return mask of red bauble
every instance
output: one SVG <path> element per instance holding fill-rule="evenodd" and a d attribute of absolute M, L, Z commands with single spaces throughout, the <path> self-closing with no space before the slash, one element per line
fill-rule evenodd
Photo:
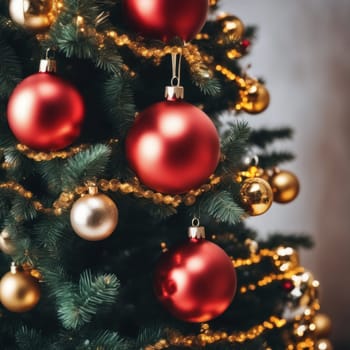
<path fill-rule="evenodd" d="M 69 145 L 80 135 L 80 131 L 84 116 L 84 106 L 82 97 L 74 87 L 60 78 L 50 73 L 36 73 L 23 80 L 15 89 L 10 97 L 7 110 L 7 114 L 9 126 L 17 139 L 22 143 L 34 149 L 45 151 L 57 150 L 65 148 Z"/>
<path fill-rule="evenodd" d="M 191 104 L 181 101 L 165 101 L 154 104 L 138 114 L 134 124 L 130 130 L 126 140 L 126 154 L 130 165 L 142 182 L 149 187 L 160 192 L 172 194 L 182 193 L 199 186 L 214 172 L 219 161 L 220 153 L 220 143 L 218 133 L 211 119 L 201 110 Z"/>
<path fill-rule="evenodd" d="M 222 314 L 228 307 L 231 303 L 235 294 L 237 282 L 236 277 L 236 273 L 231 260 L 224 251 L 220 247 L 213 243 L 204 239 L 190 239 L 189 241 L 175 248 L 170 250 L 163 255 L 156 268 L 154 279 L 154 288 L 157 297 L 162 304 L 174 317 L 187 322 L 206 322 Z"/>
<path fill-rule="evenodd" d="M 135 31 L 146 37 L 158 39 L 162 40 L 166 42 L 177 36 L 186 41 L 193 39 L 200 31 L 204 25 L 208 14 L 209 0 L 123 0 L 124 12 L 126 16 L 127 24 L 131 26 Z"/>

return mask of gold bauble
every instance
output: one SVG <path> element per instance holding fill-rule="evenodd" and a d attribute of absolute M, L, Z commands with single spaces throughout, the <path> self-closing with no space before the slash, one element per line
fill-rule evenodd
<path fill-rule="evenodd" d="M 270 177 L 269 182 L 273 191 L 274 197 L 274 201 L 283 204 L 288 203 L 294 200 L 297 196 L 299 192 L 299 187 L 300 189 L 298 178 L 292 173 L 288 171 L 282 170 L 284 171 L 277 171 Z"/>
<path fill-rule="evenodd" d="M 247 80 L 247 85 L 246 89 L 240 91 L 240 100 L 239 104 L 241 108 L 246 112 L 252 114 L 257 114 L 262 112 L 269 106 L 270 100 L 270 96 L 268 91 L 264 85 L 255 80 Z"/>
<path fill-rule="evenodd" d="M 47 30 L 55 19 L 55 15 L 54 0 L 9 0 L 9 12 L 10 16 L 13 21 L 27 29 L 31 30 L 35 32 L 42 32 Z"/>
<path fill-rule="evenodd" d="M 229 39 L 233 41 L 237 41 L 241 39 L 243 35 L 245 30 L 244 25 L 241 20 L 237 17 L 232 15 L 224 15 L 218 17 L 218 22 L 221 24 L 222 28 L 222 32 L 229 37 Z"/>
<path fill-rule="evenodd" d="M 326 315 L 322 313 L 317 313 L 319 314 L 316 314 L 313 320 L 313 322 L 315 325 L 315 333 L 318 338 L 325 338 L 329 336 L 331 332 L 331 330 L 332 324 L 330 318 Z"/>
<path fill-rule="evenodd" d="M 80 198 L 73 204 L 70 215 L 71 224 L 77 235 L 86 240 L 92 241 L 96 241 L 105 239 L 111 235 L 115 229 L 118 223 L 118 209 L 115 203 L 107 196 L 103 194 L 89 194 Z"/>
<path fill-rule="evenodd" d="M 266 212 L 270 207 L 272 203 L 273 199 L 273 195 L 272 190 L 268 182 L 260 178 L 249 178 L 244 181 L 240 191 L 240 196 L 242 203 L 250 215 L 255 216 L 260 215 Z"/>
<path fill-rule="evenodd" d="M 7 230 L 6 229 L 2 231 L 0 235 L 0 251 L 7 255 L 14 255 L 16 251 L 16 246 L 10 236 Z"/>
<path fill-rule="evenodd" d="M 40 289 L 38 281 L 31 276 L 30 273 L 22 271 L 18 271 L 15 265 L 11 265 L 11 271 L 5 274 L 2 278 L 0 282 L 0 300 L 4 307 L 13 312 L 25 312 L 30 310 L 36 306 L 40 299 Z"/>
<path fill-rule="evenodd" d="M 331 343 L 328 339 L 321 339 L 317 341 L 316 344 L 315 350 L 333 350 L 333 347 Z"/>

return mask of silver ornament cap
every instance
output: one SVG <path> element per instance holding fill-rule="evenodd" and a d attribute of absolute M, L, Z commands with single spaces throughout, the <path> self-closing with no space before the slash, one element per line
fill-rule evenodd
<path fill-rule="evenodd" d="M 184 88 L 181 86 L 166 86 L 165 89 L 165 98 L 169 101 L 183 100 L 184 98 Z"/>
<path fill-rule="evenodd" d="M 198 218 L 194 218 L 192 221 L 192 226 L 188 228 L 188 237 L 191 239 L 205 239 L 205 230 L 204 226 L 200 226 L 200 223 Z"/>

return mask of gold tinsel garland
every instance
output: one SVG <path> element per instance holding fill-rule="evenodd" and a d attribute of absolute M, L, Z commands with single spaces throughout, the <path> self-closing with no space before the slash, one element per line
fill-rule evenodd
<path fill-rule="evenodd" d="M 162 204 L 171 206 L 176 208 L 183 204 L 186 206 L 190 206 L 194 205 L 198 197 L 210 191 L 222 182 L 225 177 L 212 175 L 205 184 L 182 195 L 172 195 L 160 193 L 143 187 L 135 176 L 132 182 L 124 182 L 117 179 L 101 179 L 96 182 L 98 189 L 103 192 L 118 192 L 125 195 L 131 194 L 138 198 L 143 198 L 149 200 L 158 205 Z M 63 211 L 71 207 L 71 206 L 76 199 L 88 193 L 91 182 L 81 186 L 76 187 L 73 191 L 61 193 L 57 200 L 55 200 L 51 208 L 46 208 L 40 201 L 34 200 L 32 203 L 36 210 L 45 213 L 57 215 L 61 215 Z M 45 153 L 41 152 L 37 153 L 23 145 L 18 145 L 17 148 L 27 156 L 32 159 L 39 162 L 58 158 L 67 157 L 75 152 L 79 152 L 86 146 L 84 145 L 73 147 L 68 151 L 52 152 Z M 33 193 L 27 190 L 21 185 L 14 181 L 9 181 L 4 183 L 0 183 L 0 188 L 14 191 L 23 197 L 29 200 L 35 197 Z M 237 182 L 242 182 L 244 178 L 259 176 L 263 173 L 263 170 L 253 166 L 247 170 L 228 177 Z M 10 163 L 6 162 L 1 166 L 6 169 L 10 167 Z M 109 144 L 118 142 L 118 140 L 110 140 Z"/>

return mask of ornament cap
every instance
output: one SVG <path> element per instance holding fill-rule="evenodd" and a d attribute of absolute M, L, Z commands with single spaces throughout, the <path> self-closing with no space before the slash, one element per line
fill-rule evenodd
<path fill-rule="evenodd" d="M 41 59 L 40 62 L 39 68 L 39 72 L 46 73 L 55 73 L 57 70 L 57 66 L 56 61 L 54 58 L 54 51 L 50 48 L 46 50 L 46 55 L 45 59 Z"/>
<path fill-rule="evenodd" d="M 55 73 L 57 70 L 56 60 L 50 59 L 48 59 L 44 58 L 46 59 L 41 59 L 40 62 L 39 68 L 39 72 L 46 73 Z"/>
<path fill-rule="evenodd" d="M 200 222 L 198 218 L 193 218 L 192 222 L 192 226 L 188 228 L 188 237 L 191 239 L 205 239 L 205 228 L 202 226 L 200 226 Z"/>
<path fill-rule="evenodd" d="M 15 262 L 12 262 L 10 267 L 10 271 L 12 274 L 16 274 L 18 270 L 16 265 Z"/>
<path fill-rule="evenodd" d="M 183 100 L 184 98 L 184 88 L 181 86 L 166 86 L 165 89 L 165 98 L 169 101 Z"/>

